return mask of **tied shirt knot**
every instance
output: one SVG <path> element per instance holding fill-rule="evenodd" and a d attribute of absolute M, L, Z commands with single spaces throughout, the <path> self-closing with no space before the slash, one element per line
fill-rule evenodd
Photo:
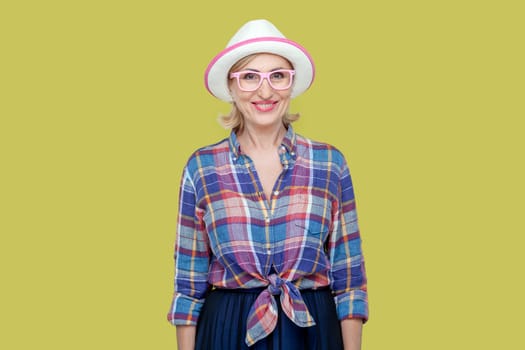
<path fill-rule="evenodd" d="M 283 285 L 284 281 L 275 274 L 271 274 L 268 278 L 270 284 L 268 287 L 268 291 L 273 295 L 280 295 L 281 293 L 281 286 Z"/>
<path fill-rule="evenodd" d="M 315 321 L 309 312 L 299 291 L 292 282 L 282 279 L 276 274 L 270 274 L 267 280 L 269 286 L 260 293 L 251 308 L 248 316 L 246 337 L 245 341 L 248 346 L 251 346 L 261 339 L 265 338 L 274 330 L 277 323 L 278 315 L 278 310 L 275 296 L 279 295 L 280 303 L 283 311 L 288 318 L 299 327 L 309 327 L 315 325 Z"/>

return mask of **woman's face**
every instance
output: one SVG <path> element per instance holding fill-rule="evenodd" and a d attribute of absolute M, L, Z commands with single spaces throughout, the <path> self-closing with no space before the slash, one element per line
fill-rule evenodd
<path fill-rule="evenodd" d="M 282 124 L 282 118 L 288 110 L 291 97 L 291 87 L 285 90 L 276 90 L 271 87 L 265 78 L 258 89 L 254 91 L 244 91 L 239 88 L 236 79 L 230 79 L 229 85 L 233 101 L 243 116 L 246 127 L 257 128 L 265 128 Z M 241 71 L 269 72 L 281 69 L 293 69 L 289 62 L 284 58 L 280 56 L 271 54 L 258 54 L 245 65 L 236 70 L 236 72 Z"/>

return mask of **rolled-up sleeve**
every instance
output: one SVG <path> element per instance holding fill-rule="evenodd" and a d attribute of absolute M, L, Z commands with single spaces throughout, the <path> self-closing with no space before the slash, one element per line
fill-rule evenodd
<path fill-rule="evenodd" d="M 202 218 L 203 212 L 197 205 L 195 188 L 189 169 L 185 168 L 181 182 L 179 207 L 174 259 L 175 261 L 174 294 L 167 320 L 174 325 L 196 325 L 204 300 L 205 295 L 209 286 L 207 282 L 209 262 L 209 246 Z"/>
<path fill-rule="evenodd" d="M 335 294 L 337 313 L 340 320 L 352 318 L 359 318 L 366 322 L 368 318 L 368 305 L 367 282 L 362 247 L 362 243 L 357 218 L 356 205 L 352 181 L 348 167 L 343 158 L 339 180 L 339 202 L 334 217 L 334 224 L 328 247 L 330 256 L 331 268 L 332 289 Z"/>

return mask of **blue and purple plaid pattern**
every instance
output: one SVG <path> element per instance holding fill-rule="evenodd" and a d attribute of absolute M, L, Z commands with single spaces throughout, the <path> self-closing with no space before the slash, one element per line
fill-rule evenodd
<path fill-rule="evenodd" d="M 353 187 L 348 167 L 343 155 L 331 145 L 314 142 L 296 134 L 290 126 L 279 150 L 283 171 L 276 183 L 270 199 L 265 197 L 252 160 L 241 152 L 235 133 L 219 143 L 199 149 L 189 159 L 182 176 L 175 257 L 175 292 L 168 319 L 173 325 L 196 325 L 208 288 L 246 288 L 267 287 L 258 297 L 252 308 L 248 319 L 246 343 L 252 345 L 272 332 L 277 322 L 276 295 L 285 313 L 297 326 L 306 327 L 316 324 L 301 297 L 300 290 L 330 286 L 334 293 L 339 318 L 368 318 L 368 306 L 365 271 L 357 220 Z"/>

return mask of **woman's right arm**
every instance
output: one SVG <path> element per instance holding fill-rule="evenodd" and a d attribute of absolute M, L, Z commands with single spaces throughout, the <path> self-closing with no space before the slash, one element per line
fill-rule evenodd
<path fill-rule="evenodd" d="M 178 221 L 174 259 L 175 265 L 174 292 L 172 304 L 167 318 L 177 329 L 178 350 L 194 349 L 196 331 L 195 327 L 208 289 L 208 274 L 210 254 L 208 241 L 203 220 L 203 210 L 199 209 L 197 202 L 196 189 L 189 171 L 186 167 L 181 182 Z"/>
<path fill-rule="evenodd" d="M 176 327 L 177 341 L 177 350 L 194 350 L 195 344 L 196 326 L 188 326 L 180 325 Z"/>

